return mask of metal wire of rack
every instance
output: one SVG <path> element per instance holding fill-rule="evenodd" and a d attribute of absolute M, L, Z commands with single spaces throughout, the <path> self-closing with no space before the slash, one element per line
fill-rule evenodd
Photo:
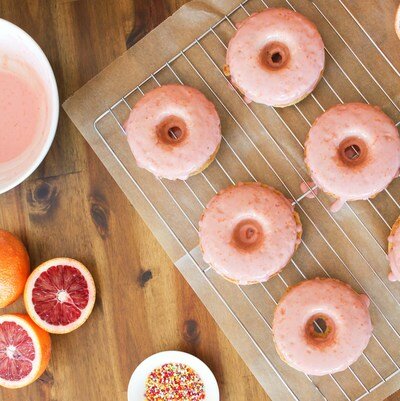
<path fill-rule="evenodd" d="M 233 20 L 238 14 L 248 16 L 252 12 L 247 9 L 253 0 L 245 0 L 180 52 L 98 117 L 94 123 L 94 127 L 100 139 L 149 204 L 182 249 L 235 319 L 294 400 L 301 401 L 306 399 L 297 394 L 291 381 L 281 372 L 281 368 L 265 351 L 222 292 L 212 277 L 212 269 L 202 266 L 194 255 L 194 247 L 190 248 L 155 205 L 151 197 L 134 178 L 100 127 L 103 120 L 110 117 L 117 125 L 121 133 L 125 135 L 122 116 L 130 111 L 133 98 L 145 95 L 148 86 L 159 86 L 167 82 L 185 83 L 186 71 L 190 71 L 209 92 L 246 140 L 254 153 L 259 157 L 289 196 L 310 225 L 321 242 L 334 256 L 361 290 L 368 294 L 366 287 L 320 228 L 302 202 L 313 189 L 309 185 L 309 191 L 297 197 L 276 167 L 260 149 L 256 141 L 249 133 L 242 119 L 234 115 L 212 82 L 207 81 L 188 53 L 194 50 L 208 61 L 218 77 L 241 103 L 243 107 L 274 146 L 277 153 L 291 169 L 291 173 L 301 182 L 308 182 L 302 170 L 267 127 L 260 116 L 242 97 L 230 83 L 222 68 L 207 48 L 206 40 L 216 41 L 222 52 L 227 50 L 226 38 L 217 31 L 223 25 L 233 33 L 237 28 Z M 364 351 L 361 358 L 368 375 L 362 369 L 349 366 L 346 378 L 352 377 L 350 386 L 341 375 L 330 375 L 323 379 L 306 375 L 306 380 L 313 384 L 323 400 L 360 401 L 400 372 L 400 358 L 393 355 L 381 333 L 384 332 L 396 340 L 394 346 L 400 345 L 400 331 L 375 297 L 371 297 L 371 308 L 379 321 L 380 333 L 373 334 L 374 352 Z M 348 245 L 370 270 L 370 273 L 400 312 L 399 294 L 380 275 L 343 226 L 331 213 L 323 200 L 317 194 L 315 201 Z M 367 74 L 398 113 L 400 120 L 400 109 L 375 77 L 316 3 L 311 2 L 320 15 L 337 35 Z M 155 178 L 196 234 L 198 230 L 197 222 L 187 210 L 187 205 L 183 204 L 170 183 Z M 259 181 L 258 174 L 254 173 L 225 134 L 222 139 L 225 149 L 250 180 Z M 385 257 L 385 250 L 371 227 L 365 223 L 354 208 L 347 204 L 346 210 Z M 271 322 L 264 311 L 260 309 L 247 289 L 238 285 L 237 290 L 263 323 L 267 331 L 272 332 Z M 369 103 L 368 97 L 355 83 L 330 50 L 325 47 L 328 57 L 363 101 Z M 305 252 L 323 276 L 331 277 L 332 273 L 319 259 L 308 238 L 304 238 L 302 244 Z M 338 1 L 395 73 L 400 77 L 399 72 L 343 2 Z M 238 180 L 228 165 L 228 157 L 217 155 L 215 163 L 228 183 L 235 184 Z M 206 202 L 191 180 L 180 182 L 191 195 L 199 208 L 204 209 Z M 289 124 L 277 109 L 270 109 L 285 128 L 296 146 L 303 150 L 304 146 Z M 372 201 L 368 200 L 368 204 L 388 230 L 392 223 Z M 338 103 L 345 102 L 328 78 L 323 75 L 322 80 Z M 294 257 L 292 264 L 300 279 L 310 278 L 304 266 Z M 273 294 L 268 283 L 262 283 L 259 288 L 273 304 L 277 305 L 277 296 Z M 295 111 L 309 128 L 312 122 L 299 105 L 293 105 Z M 201 172 L 201 177 L 215 195 L 219 187 L 209 179 L 206 172 Z M 400 204 L 387 188 L 384 195 L 400 212 Z M 320 112 L 327 110 L 314 92 L 310 97 Z M 281 272 L 277 277 L 284 289 L 290 287 L 288 280 Z M 257 0 L 262 7 L 268 7 L 267 0 Z M 295 10 L 291 0 L 286 0 L 287 6 Z M 185 64 L 185 70 L 176 66 L 177 62 Z"/>

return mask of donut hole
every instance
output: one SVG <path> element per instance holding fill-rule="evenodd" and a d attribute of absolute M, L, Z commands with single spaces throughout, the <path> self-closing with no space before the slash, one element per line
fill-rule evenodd
<path fill-rule="evenodd" d="M 262 244 L 264 236 L 262 228 L 260 224 L 256 220 L 252 219 L 245 219 L 238 223 L 235 227 L 233 232 L 232 239 L 234 246 L 241 250 L 246 251 L 252 251 L 258 248 Z"/>
<path fill-rule="evenodd" d="M 362 163 L 365 159 L 367 155 L 367 147 L 364 141 L 357 137 L 350 137 L 343 140 L 339 146 L 338 153 L 339 151 L 339 156 L 343 163 L 347 165 L 356 165 Z"/>
<path fill-rule="evenodd" d="M 321 344 L 322 343 L 330 342 L 333 340 L 335 328 L 333 320 L 329 317 L 325 315 L 319 314 L 311 317 L 307 322 L 305 330 L 306 332 L 306 336 L 309 342 Z"/>
<path fill-rule="evenodd" d="M 344 153 L 345 153 L 345 157 L 350 160 L 354 160 L 358 158 L 360 155 L 360 147 L 356 145 L 352 145 L 345 148 Z"/>
<path fill-rule="evenodd" d="M 313 321 L 313 325 L 314 331 L 315 333 L 322 334 L 326 333 L 327 329 L 327 325 L 325 319 L 321 318 L 323 317 L 318 317 L 317 319 Z"/>
<path fill-rule="evenodd" d="M 281 53 L 277 52 L 273 54 L 272 53 L 271 59 L 274 64 L 278 64 L 282 62 L 282 57 Z"/>
<path fill-rule="evenodd" d="M 175 141 L 179 141 L 179 139 L 182 135 L 183 134 L 182 130 L 178 127 L 175 126 L 168 129 L 168 134 L 171 139 L 171 140 Z"/>
<path fill-rule="evenodd" d="M 285 44 L 277 42 L 271 42 L 266 45 L 261 51 L 260 58 L 261 64 L 265 67 L 270 70 L 277 70 L 282 68 L 288 63 L 289 59 L 289 50 Z"/>
<path fill-rule="evenodd" d="M 156 128 L 156 132 L 159 139 L 161 143 L 168 145 L 176 145 L 184 141 L 187 136 L 187 130 L 186 125 L 184 121 L 178 117 L 173 116 L 169 116 L 160 123 Z"/>

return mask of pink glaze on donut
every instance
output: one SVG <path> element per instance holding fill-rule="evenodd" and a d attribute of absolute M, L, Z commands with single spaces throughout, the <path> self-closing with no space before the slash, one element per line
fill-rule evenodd
<path fill-rule="evenodd" d="M 214 105 L 198 90 L 187 86 L 179 85 L 166 85 L 155 89 L 145 95 L 137 102 L 124 126 L 130 147 L 139 167 L 145 168 L 156 176 L 173 180 L 178 179 L 185 180 L 191 175 L 201 170 L 207 164 L 218 149 L 221 139 L 220 120 Z"/>
<path fill-rule="evenodd" d="M 312 182 L 302 182 L 300 185 L 300 189 L 303 194 L 307 194 L 305 196 L 310 199 L 316 198 L 318 193 L 318 189 L 317 188 L 313 189 L 315 186 L 316 185 Z"/>
<path fill-rule="evenodd" d="M 223 190 L 212 198 L 205 210 L 199 224 L 200 245 L 203 252 L 204 260 L 212 266 L 219 274 L 232 281 L 242 284 L 248 284 L 265 281 L 274 274 L 278 272 L 288 263 L 300 241 L 301 231 L 301 226 L 295 214 L 293 206 L 282 194 L 270 187 L 259 183 L 241 183 Z"/>
<path fill-rule="evenodd" d="M 319 376 L 330 374 L 344 370 L 357 360 L 367 346 L 372 333 L 372 326 L 369 311 L 369 299 L 366 295 L 357 293 L 348 285 L 338 280 L 317 278 L 305 281 L 291 288 L 281 299 L 274 313 L 273 328 L 274 341 L 278 352 L 282 359 L 292 367 L 307 374 Z M 317 327 L 313 322 L 317 321 Z M 322 333 L 320 329 L 325 329 Z"/>
<path fill-rule="evenodd" d="M 400 218 L 399 218 L 392 229 L 391 233 L 388 239 L 389 245 L 388 259 L 390 265 L 391 271 L 388 276 L 390 281 L 400 281 L 400 222 Z"/>
<path fill-rule="evenodd" d="M 337 200 L 332 206 L 332 211 L 338 211 L 345 201 L 352 200 L 367 199 L 385 189 L 396 176 L 400 166 L 400 141 L 397 128 L 390 118 L 377 107 L 361 103 L 351 103 L 332 107 L 318 118 L 311 128 L 305 146 L 305 162 L 309 169 L 312 179 L 320 189 L 334 196 Z"/>
<path fill-rule="evenodd" d="M 229 68 L 232 83 L 250 100 L 272 106 L 286 106 L 298 102 L 310 93 L 315 87 L 321 78 L 325 61 L 324 46 L 321 36 L 313 23 L 299 13 L 283 8 L 270 8 L 264 11 L 252 15 L 240 23 L 238 31 L 229 43 L 227 54 L 227 64 Z"/>

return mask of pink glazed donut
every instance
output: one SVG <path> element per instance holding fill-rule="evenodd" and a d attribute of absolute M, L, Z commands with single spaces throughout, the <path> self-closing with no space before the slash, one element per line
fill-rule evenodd
<path fill-rule="evenodd" d="M 336 279 L 317 279 L 304 281 L 289 289 L 280 300 L 274 314 L 273 325 L 273 337 L 278 354 L 290 366 L 300 371 L 310 375 L 320 376 L 337 372 L 344 370 L 357 360 L 367 346 L 372 333 L 372 326 L 369 311 L 369 299 L 366 295 L 357 293 L 348 285 Z"/>
<path fill-rule="evenodd" d="M 240 90 L 248 100 L 271 106 L 283 107 L 297 103 L 313 91 L 322 76 L 325 60 L 324 45 L 321 37 L 315 25 L 301 14 L 284 8 L 270 8 L 252 15 L 240 23 L 238 30 L 229 43 L 227 54 L 227 72 L 231 77 L 232 84 Z"/>
<path fill-rule="evenodd" d="M 289 261 L 300 242 L 302 229 L 298 214 L 294 210 L 292 205 L 279 191 L 260 183 L 240 183 L 223 190 L 213 197 L 206 207 L 199 224 L 200 245 L 204 259 L 218 273 L 228 280 L 238 284 L 252 284 L 268 280 L 271 276 L 279 272 Z"/>
<path fill-rule="evenodd" d="M 348 200 L 368 199 L 386 188 L 397 175 L 400 167 L 400 138 L 396 127 L 389 117 L 377 107 L 361 103 L 350 103 L 332 107 L 318 118 L 310 129 L 305 145 L 305 162 L 315 184 L 322 190 L 338 199 L 332 206 L 331 211 L 337 211 Z"/>
<path fill-rule="evenodd" d="M 390 234 L 388 238 L 388 258 L 391 270 L 388 276 L 390 281 L 400 281 L 400 216 L 399 216 L 393 226 L 391 230 Z"/>
<path fill-rule="evenodd" d="M 204 170 L 214 159 L 219 148 L 221 139 L 221 131 L 220 120 L 214 105 L 198 90 L 187 86 L 179 85 L 166 85 L 155 89 L 146 94 L 136 103 L 124 125 L 130 147 L 139 167 L 145 168 L 157 177 L 173 180 L 178 179 L 184 180 L 191 176 Z"/>

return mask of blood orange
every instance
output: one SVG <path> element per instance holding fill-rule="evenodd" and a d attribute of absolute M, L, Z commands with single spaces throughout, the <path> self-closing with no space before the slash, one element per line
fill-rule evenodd
<path fill-rule="evenodd" d="M 42 264 L 34 270 L 28 279 L 25 288 L 24 296 L 25 306 L 32 319 L 42 328 L 50 333 L 61 334 L 70 332 L 81 326 L 88 318 L 93 308 L 95 300 L 95 287 L 93 279 L 90 273 L 83 264 L 73 259 L 65 258 L 57 258 L 48 261 Z"/>
<path fill-rule="evenodd" d="M 25 284 L 30 271 L 29 257 L 25 247 L 20 240 L 8 231 L 0 230 L 0 308 L 5 307 L 13 302 L 23 293 Z"/>
<path fill-rule="evenodd" d="M 51 350 L 51 340 L 49 334 L 35 324 L 28 315 L 16 314 L 6 314 L 0 316 L 0 385 L 9 388 L 18 388 L 23 387 L 33 382 L 43 373 L 47 366 L 50 358 Z"/>

